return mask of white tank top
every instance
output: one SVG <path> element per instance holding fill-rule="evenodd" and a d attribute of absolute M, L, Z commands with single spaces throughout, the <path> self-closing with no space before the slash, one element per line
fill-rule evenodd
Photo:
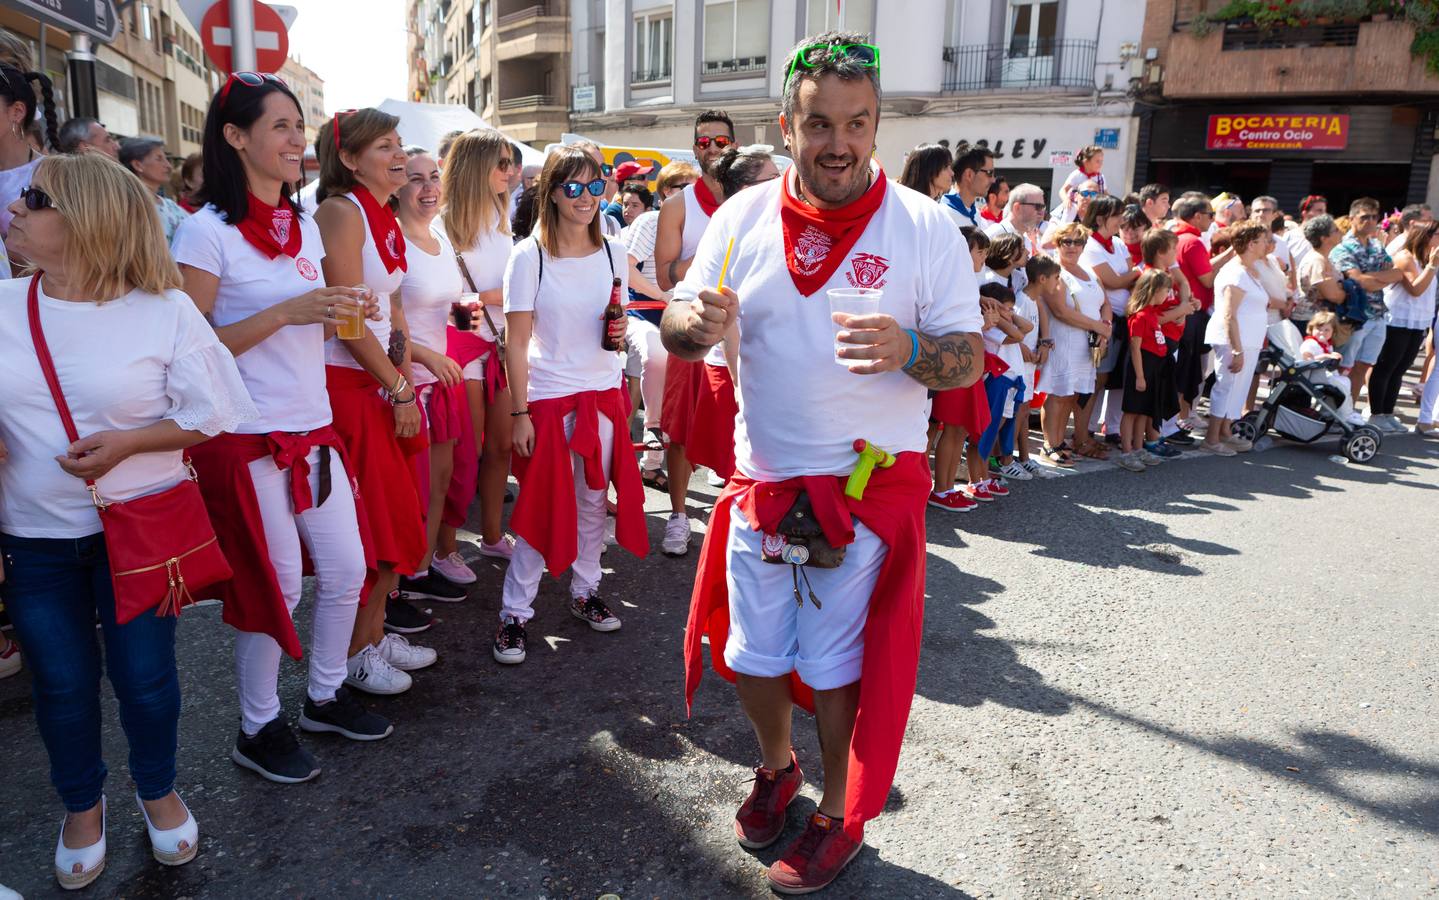
<path fill-rule="evenodd" d="M 704 211 L 694 193 L 694 185 L 684 187 L 683 193 L 685 204 L 685 220 L 682 235 L 681 259 L 693 259 L 701 238 L 710 221 L 710 216 Z"/>
<path fill-rule="evenodd" d="M 379 342 L 382 349 L 388 352 L 391 332 L 390 297 L 399 288 L 406 271 L 397 267 L 393 273 L 387 271 L 375 245 L 363 208 L 353 194 L 345 193 L 344 197 L 354 204 L 360 211 L 365 231 L 362 246 L 362 264 L 363 282 L 374 294 L 379 304 L 380 320 L 366 320 L 366 324 Z M 325 359 L 327 364 L 357 369 L 362 368 L 339 339 L 333 337 L 325 342 Z"/>
<path fill-rule="evenodd" d="M 1398 327 L 1413 329 L 1427 329 L 1433 324 L 1436 313 L 1436 283 L 1439 283 L 1439 278 L 1431 278 L 1425 290 L 1418 296 L 1411 295 L 1402 282 L 1386 286 L 1383 292 L 1383 298 L 1388 310 L 1388 324 Z"/>

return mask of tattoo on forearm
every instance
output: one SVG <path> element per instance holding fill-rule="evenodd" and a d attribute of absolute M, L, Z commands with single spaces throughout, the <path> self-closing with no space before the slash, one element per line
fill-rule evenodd
<path fill-rule="evenodd" d="M 404 362 L 407 343 L 406 336 L 402 330 L 396 329 L 391 332 L 389 345 L 387 354 L 389 359 L 394 366 L 398 367 Z"/>
<path fill-rule="evenodd" d="M 918 335 L 919 345 L 917 357 L 914 363 L 904 370 L 909 376 L 929 388 L 936 390 L 947 390 L 971 385 L 978 377 L 981 369 L 976 360 L 974 348 L 967 334 L 957 333 L 940 336 Z"/>

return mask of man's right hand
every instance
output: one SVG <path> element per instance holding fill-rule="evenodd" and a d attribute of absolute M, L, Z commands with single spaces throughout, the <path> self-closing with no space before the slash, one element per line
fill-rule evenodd
<path fill-rule="evenodd" d="M 685 336 L 697 346 L 713 347 L 722 340 L 737 316 L 738 298 L 733 289 L 727 287 L 719 290 L 707 289 L 700 291 L 697 298 L 690 302 L 690 317 L 685 330 Z"/>

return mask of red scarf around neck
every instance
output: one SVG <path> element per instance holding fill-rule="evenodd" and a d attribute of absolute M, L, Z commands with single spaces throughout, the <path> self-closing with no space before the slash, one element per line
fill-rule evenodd
<path fill-rule="evenodd" d="M 1002 223 L 1002 217 L 990 211 L 988 207 L 985 206 L 980 208 L 979 215 L 988 221 L 996 223 Z"/>
<path fill-rule="evenodd" d="M 1176 220 L 1176 222 L 1172 227 L 1172 231 L 1177 235 L 1183 235 L 1187 234 L 1202 238 L 1202 234 L 1196 227 L 1189 223 L 1182 220 Z"/>
<path fill-rule="evenodd" d="M 271 260 L 281 255 L 293 258 L 298 256 L 302 243 L 302 235 L 298 217 L 288 202 L 283 200 L 279 206 L 272 206 L 248 193 L 248 212 L 237 227 L 242 236 L 254 247 Z"/>
<path fill-rule="evenodd" d="M 1315 334 L 1311 334 L 1307 337 L 1316 342 L 1322 349 L 1325 354 L 1333 352 L 1332 343 L 1318 338 Z"/>
<path fill-rule="evenodd" d="M 712 217 L 720 205 L 720 201 L 716 199 L 713 193 L 702 177 L 693 184 L 694 195 L 700 206 L 707 216 Z"/>
<path fill-rule="evenodd" d="M 1114 240 L 1112 236 L 1108 237 L 1101 235 L 1097 230 L 1090 233 L 1091 237 L 1108 253 L 1112 255 L 1114 252 Z"/>
<path fill-rule="evenodd" d="M 388 273 L 392 273 L 397 269 L 408 271 L 405 256 L 406 244 L 399 223 L 394 213 L 388 206 L 380 204 L 368 189 L 357 183 L 351 192 L 358 201 L 364 213 L 377 252 Z"/>
<path fill-rule="evenodd" d="M 793 193 L 793 181 L 798 175 L 786 176 L 780 193 L 781 217 L 786 263 L 795 284 L 802 295 L 808 297 L 821 289 L 834 273 L 862 234 L 885 198 L 887 180 L 881 168 L 873 169 L 873 183 L 860 198 L 843 207 L 835 209 L 818 209 L 796 198 Z"/>

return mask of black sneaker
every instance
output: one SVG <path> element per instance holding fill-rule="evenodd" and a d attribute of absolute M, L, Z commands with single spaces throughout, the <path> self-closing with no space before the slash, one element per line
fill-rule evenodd
<path fill-rule="evenodd" d="M 1162 438 L 1163 442 L 1177 446 L 1192 446 L 1196 444 L 1197 440 L 1188 429 L 1181 429 L 1171 435 L 1166 436 Z"/>
<path fill-rule="evenodd" d="M 611 632 L 617 630 L 621 627 L 621 621 L 615 616 L 607 605 L 596 596 L 586 597 L 575 597 L 571 599 L 570 608 L 571 614 L 585 622 L 594 630 L 602 632 Z"/>
<path fill-rule="evenodd" d="M 401 597 L 398 591 L 391 593 L 388 598 L 384 626 L 385 631 L 402 634 L 413 634 L 425 631 L 434 626 L 434 618 L 425 611 L 420 610 Z"/>
<path fill-rule="evenodd" d="M 516 617 L 507 617 L 494 636 L 493 655 L 496 661 L 503 664 L 518 664 L 524 662 L 526 658 L 527 633 L 523 624 Z"/>
<path fill-rule="evenodd" d="M 336 733 L 355 741 L 377 741 L 389 736 L 393 731 L 393 726 L 387 719 L 365 708 L 345 686 L 337 689 L 334 700 L 322 705 L 307 697 L 299 722 L 301 728 L 307 731 Z"/>
<path fill-rule="evenodd" d="M 399 583 L 399 596 L 407 600 L 426 599 L 441 602 L 460 602 L 468 598 L 466 590 L 431 570 L 423 576 L 416 578 L 401 576 Z"/>
<path fill-rule="evenodd" d="M 258 774 L 262 777 L 273 782 L 291 784 L 306 782 L 320 775 L 321 769 L 314 757 L 299 744 L 293 732 L 282 718 L 277 717 L 262 728 L 256 736 L 250 737 L 240 732 L 231 756 L 233 762 Z"/>

